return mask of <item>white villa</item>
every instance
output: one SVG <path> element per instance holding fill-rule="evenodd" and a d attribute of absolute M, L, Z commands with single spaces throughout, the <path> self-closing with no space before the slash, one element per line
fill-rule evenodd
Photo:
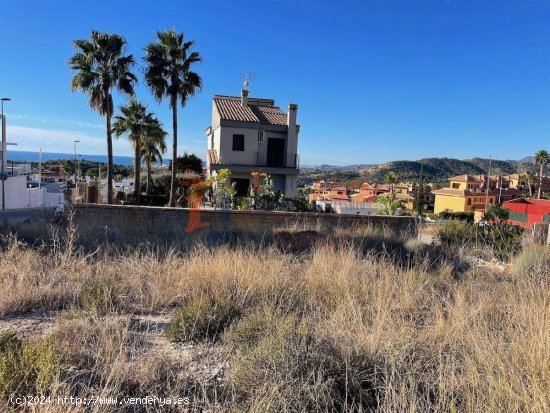
<path fill-rule="evenodd" d="M 217 170 L 228 169 L 232 172 L 231 180 L 236 183 L 237 196 L 247 196 L 249 186 L 253 183 L 252 172 L 262 172 L 270 175 L 276 188 L 280 190 L 288 197 L 294 197 L 296 193 L 299 168 L 299 157 L 297 150 L 299 127 L 296 123 L 298 105 L 288 104 L 288 113 L 284 113 L 275 103 L 273 99 L 253 98 L 248 97 L 248 90 L 243 89 L 240 97 L 215 95 L 213 99 L 212 112 L 212 124 L 205 131 L 208 139 L 207 162 L 207 176 L 215 175 Z"/>

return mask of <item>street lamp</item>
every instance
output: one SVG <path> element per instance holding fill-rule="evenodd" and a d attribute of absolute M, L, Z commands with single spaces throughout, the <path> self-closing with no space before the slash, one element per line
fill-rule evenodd
<path fill-rule="evenodd" d="M 76 144 L 80 142 L 79 140 L 75 140 L 74 143 L 74 177 L 75 185 L 76 187 L 77 177 L 76 179 L 77 173 L 77 159 L 76 148 Z"/>
<path fill-rule="evenodd" d="M 1 104 L 1 115 L 0 120 L 1 118 L 2 139 L 1 143 L 2 147 L 1 177 L 2 183 L 2 210 L 5 210 L 5 184 L 4 182 L 6 178 L 5 173 L 5 163 L 4 159 L 6 155 L 5 153 L 6 149 L 6 130 L 3 107 L 4 107 L 4 102 L 11 101 L 11 98 L 4 97 L 0 98 Z"/>
<path fill-rule="evenodd" d="M 78 179 L 79 177 L 78 181 L 81 182 L 80 166 L 80 162 L 81 162 L 83 156 L 82 155 L 78 155 Z"/>

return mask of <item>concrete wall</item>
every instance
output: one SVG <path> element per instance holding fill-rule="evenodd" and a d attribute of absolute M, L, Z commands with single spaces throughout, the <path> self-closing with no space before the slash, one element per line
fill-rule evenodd
<path fill-rule="evenodd" d="M 271 233 L 275 230 L 297 224 L 301 227 L 315 228 L 319 226 L 327 230 L 333 230 L 337 228 L 350 228 L 369 225 L 379 228 L 386 228 L 401 233 L 416 234 L 416 221 L 413 217 L 363 216 L 345 216 L 334 214 L 296 213 L 256 211 L 208 210 L 195 210 L 175 208 L 86 204 L 74 205 L 76 223 L 81 230 L 99 230 L 107 232 L 114 232 L 130 239 L 141 241 L 160 238 L 168 240 L 196 233 L 223 233 L 232 232 Z"/>

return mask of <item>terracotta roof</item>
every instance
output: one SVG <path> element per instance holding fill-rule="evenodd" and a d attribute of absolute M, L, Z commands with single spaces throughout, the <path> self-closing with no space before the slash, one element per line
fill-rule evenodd
<path fill-rule="evenodd" d="M 471 191 L 457 189 L 443 188 L 431 192 L 434 194 L 439 195 L 443 195 L 454 196 L 463 197 L 469 193 Z"/>
<path fill-rule="evenodd" d="M 408 194 L 398 193 L 396 195 L 396 199 L 411 200 L 415 200 L 413 199 L 415 198 Z"/>
<path fill-rule="evenodd" d="M 409 186 L 401 182 L 400 182 L 396 184 L 395 187 L 396 188 L 404 188 L 408 189 L 409 187 Z"/>
<path fill-rule="evenodd" d="M 374 189 L 374 187 L 372 187 L 368 181 L 366 181 L 361 185 L 361 189 L 370 190 Z"/>
<path fill-rule="evenodd" d="M 457 189 L 443 188 L 433 191 L 432 190 L 432 194 L 446 195 L 451 196 L 457 196 L 461 197 L 468 196 L 486 196 L 486 191 L 479 191 L 463 190 Z M 499 195 L 499 190 L 489 190 L 489 196 L 495 196 Z M 516 191 L 508 190 L 502 192 L 502 196 Z"/>
<path fill-rule="evenodd" d="M 449 181 L 466 182 L 483 182 L 483 181 L 473 176 L 465 174 L 466 175 L 455 176 L 448 179 Z"/>
<path fill-rule="evenodd" d="M 278 107 L 273 105 L 273 101 L 265 99 L 253 99 L 249 98 L 250 103 L 246 106 L 241 106 L 241 97 L 233 97 L 216 95 L 213 99 L 217 110 L 222 120 L 227 120 L 275 125 L 287 125 L 287 115 Z"/>
<path fill-rule="evenodd" d="M 338 194 L 331 194 L 327 196 L 331 199 L 329 200 L 344 200 L 348 201 L 349 200 L 347 195 L 336 193 Z"/>

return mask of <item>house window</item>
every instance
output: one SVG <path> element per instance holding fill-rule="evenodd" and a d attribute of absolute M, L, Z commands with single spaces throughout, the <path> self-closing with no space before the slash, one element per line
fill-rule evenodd
<path fill-rule="evenodd" d="M 233 137 L 233 141 L 232 150 L 235 151 L 244 151 L 244 135 L 242 134 L 234 134 Z"/>
<path fill-rule="evenodd" d="M 467 200 L 467 205 L 471 205 L 472 204 L 472 200 L 473 199 L 469 198 Z"/>
<path fill-rule="evenodd" d="M 460 185 L 459 183 L 452 183 L 452 189 L 459 189 Z"/>

